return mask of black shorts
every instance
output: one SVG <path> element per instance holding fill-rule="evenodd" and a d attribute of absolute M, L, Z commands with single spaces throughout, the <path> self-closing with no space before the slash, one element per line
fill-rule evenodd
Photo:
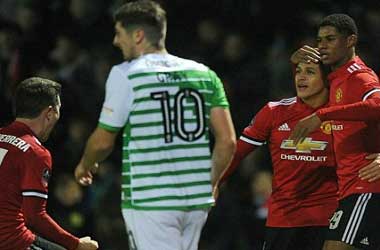
<path fill-rule="evenodd" d="M 334 214 L 330 220 L 330 224 L 326 236 L 326 240 L 340 241 L 360 249 L 380 249 L 380 193 L 364 193 L 362 194 L 353 194 L 339 201 L 339 205 Z"/>
<path fill-rule="evenodd" d="M 308 227 L 296 227 L 288 228 L 270 227 L 266 227 L 265 240 L 262 250 L 321 250 L 324 242 L 327 226 L 310 226 Z"/>
<path fill-rule="evenodd" d="M 27 250 L 65 250 L 67 249 L 57 244 L 45 239 L 41 237 L 37 236 L 35 241 L 32 244 Z"/>

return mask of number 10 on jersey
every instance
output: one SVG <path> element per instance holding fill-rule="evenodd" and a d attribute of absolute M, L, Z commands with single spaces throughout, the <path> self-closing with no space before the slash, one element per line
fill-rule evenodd
<path fill-rule="evenodd" d="M 173 134 L 186 141 L 194 141 L 200 138 L 204 134 L 205 130 L 205 114 L 204 101 L 202 96 L 197 90 L 193 89 L 185 88 L 187 89 L 182 89 L 177 92 L 174 97 L 174 104 L 172 108 L 170 106 L 170 96 L 168 91 L 156 92 L 151 93 L 151 97 L 152 99 L 160 101 L 161 107 L 161 111 L 163 116 L 164 136 L 165 142 L 169 143 L 173 142 Z M 196 114 L 196 128 L 190 131 L 185 128 L 185 107 L 184 103 L 187 98 L 192 100 L 194 104 L 194 111 Z M 174 112 L 174 118 L 173 120 L 172 113 L 172 109 Z M 174 121 L 174 134 L 172 124 Z"/>

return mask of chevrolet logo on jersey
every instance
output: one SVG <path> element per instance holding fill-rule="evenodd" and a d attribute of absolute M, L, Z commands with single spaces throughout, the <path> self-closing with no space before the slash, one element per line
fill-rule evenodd
<path fill-rule="evenodd" d="M 294 152 L 301 153 L 309 153 L 313 150 L 315 150 L 322 151 L 326 149 L 328 142 L 322 141 L 313 141 L 312 138 L 308 137 L 306 137 L 304 141 L 302 143 L 298 143 L 296 146 L 293 141 L 294 140 L 287 140 L 287 139 L 282 141 L 281 146 L 282 149 L 292 149 L 296 151 Z"/>

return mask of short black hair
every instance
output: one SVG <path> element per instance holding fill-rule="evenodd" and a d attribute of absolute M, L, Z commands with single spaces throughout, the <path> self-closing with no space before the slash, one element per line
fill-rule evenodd
<path fill-rule="evenodd" d="M 37 77 L 32 77 L 27 79 L 26 79 L 17 85 L 13 101 L 14 101 L 14 111 L 16 118 L 28 118 L 30 119 L 38 117 L 42 111 L 44 109 L 50 106 L 55 106 L 59 104 L 59 96 L 61 92 L 61 85 L 54 81 L 48 79 Z"/>
<path fill-rule="evenodd" d="M 320 28 L 326 26 L 330 26 L 335 27 L 335 28 L 339 33 L 344 35 L 347 36 L 354 35 L 358 36 L 358 29 L 355 22 L 353 18 L 352 18 L 346 14 L 332 14 L 327 16 L 320 22 L 319 27 Z"/>
<path fill-rule="evenodd" d="M 144 30 L 146 32 L 146 36 L 153 46 L 160 49 L 165 47 L 166 27 L 167 23 L 166 14 L 165 10 L 157 3 L 153 1 L 149 0 L 138 0 L 133 2 L 129 2 L 123 5 L 117 9 L 114 15 L 114 22 L 120 22 L 125 29 L 132 28 L 136 26 L 141 26 Z"/>

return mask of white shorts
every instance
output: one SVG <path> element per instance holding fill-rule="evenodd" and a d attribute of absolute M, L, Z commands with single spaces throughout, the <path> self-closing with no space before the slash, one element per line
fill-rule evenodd
<path fill-rule="evenodd" d="M 208 210 L 174 211 L 151 211 L 127 209 L 123 209 L 122 212 L 126 227 L 129 239 L 129 250 L 197 250 L 201 232 L 207 218 Z"/>

